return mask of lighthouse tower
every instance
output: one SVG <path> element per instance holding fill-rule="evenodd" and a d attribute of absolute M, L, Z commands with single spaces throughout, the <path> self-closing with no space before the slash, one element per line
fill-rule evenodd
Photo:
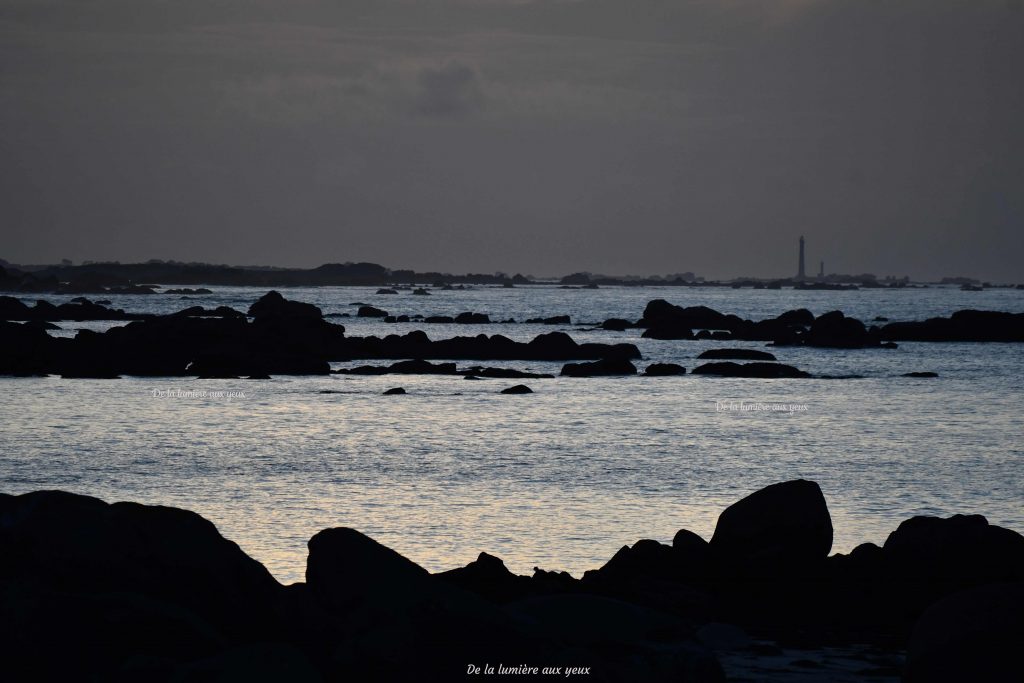
<path fill-rule="evenodd" d="M 805 241 L 803 236 L 800 236 L 799 241 L 799 261 L 797 279 L 801 281 L 806 279 L 805 266 Z"/>

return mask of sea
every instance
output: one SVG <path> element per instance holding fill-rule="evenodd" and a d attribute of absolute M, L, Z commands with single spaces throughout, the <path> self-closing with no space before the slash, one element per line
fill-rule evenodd
<path fill-rule="evenodd" d="M 710 538 L 723 508 L 767 484 L 797 478 L 816 480 L 825 494 L 834 525 L 833 552 L 848 552 L 862 542 L 882 543 L 901 521 L 915 515 L 984 514 L 990 522 L 1024 533 L 1024 343 L 905 343 L 891 349 L 844 350 L 785 347 L 770 349 L 780 361 L 817 375 L 861 377 L 842 379 L 737 379 L 702 376 L 467 380 L 449 376 L 364 376 L 274 377 L 268 380 L 125 377 L 117 380 L 0 377 L 0 491 L 13 494 L 54 488 L 101 498 L 189 508 L 204 516 L 285 584 L 303 580 L 308 538 L 325 527 L 356 528 L 434 572 L 466 565 L 482 551 L 501 557 L 511 571 L 528 575 L 536 567 L 579 575 L 604 564 L 619 548 L 648 537 L 668 544 L 681 527 Z M 694 287 L 604 287 L 594 290 L 538 286 L 432 289 L 430 295 L 376 294 L 377 287 L 283 288 L 285 297 L 315 304 L 353 336 L 394 334 L 422 328 L 432 339 L 487 333 L 525 341 L 558 329 L 580 342 L 634 342 L 644 355 L 638 366 L 669 361 L 693 370 L 700 352 L 713 348 L 764 348 L 757 342 L 647 340 L 635 328 L 616 333 L 593 328 L 607 318 L 639 319 L 652 298 L 686 306 L 702 305 L 755 320 L 803 307 L 819 314 L 838 309 L 861 319 L 919 320 L 967 308 L 1023 312 L 1024 291 L 1000 288 L 968 293 L 952 287 L 812 291 Z M 267 289 L 211 286 L 212 294 L 187 298 L 169 294 L 102 296 L 129 313 L 168 313 L 193 305 L 247 308 Z M 519 322 L 476 325 L 401 323 L 354 317 L 358 304 L 371 304 L 396 315 L 453 315 L 469 310 Z M 558 374 L 560 362 L 491 362 L 487 365 Z M 62 322 L 56 336 L 124 323 Z M 526 324 L 525 319 L 569 314 L 570 325 Z M 503 396 L 501 389 L 525 382 L 535 393 Z M 939 373 L 929 380 L 901 376 L 917 370 Z M 71 296 L 22 296 L 61 304 Z M 407 395 L 384 396 L 385 389 L 404 386 Z"/>

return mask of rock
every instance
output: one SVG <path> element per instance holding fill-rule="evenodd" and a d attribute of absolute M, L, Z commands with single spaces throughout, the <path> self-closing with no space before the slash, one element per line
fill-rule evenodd
<path fill-rule="evenodd" d="M 525 385 L 520 384 L 504 389 L 499 393 L 504 394 L 529 394 L 533 393 L 532 389 Z"/>
<path fill-rule="evenodd" d="M 185 609 L 216 627 L 253 635 L 266 627 L 281 587 L 264 567 L 244 554 L 237 545 L 220 536 L 213 524 L 194 513 L 174 508 L 126 503 L 108 504 L 98 499 L 56 491 L 43 491 L 16 496 L 0 495 L 0 553 L 4 558 L 4 581 L 30 581 L 32 585 L 71 596 L 133 594 Z"/>
<path fill-rule="evenodd" d="M 898 349 L 898 344 L 889 340 L 888 342 L 882 342 L 879 346 L 886 349 Z"/>
<path fill-rule="evenodd" d="M 424 318 L 423 322 L 431 324 L 453 324 L 455 321 L 454 317 L 450 316 L 429 316 Z"/>
<path fill-rule="evenodd" d="M 571 324 L 571 318 L 567 315 L 556 315 L 556 316 L 532 318 L 526 320 L 525 322 L 529 324 L 560 325 L 567 325 Z"/>
<path fill-rule="evenodd" d="M 399 293 L 394 289 L 388 288 L 381 288 L 376 291 L 376 294 L 381 295 L 395 294 Z"/>
<path fill-rule="evenodd" d="M 336 374 L 369 375 L 399 374 L 416 375 L 452 375 L 457 374 L 456 363 L 440 363 L 434 364 L 424 360 L 417 359 L 415 360 L 400 361 L 387 366 L 358 366 L 353 368 L 336 370 Z"/>
<path fill-rule="evenodd" d="M 934 378 L 938 377 L 938 373 L 929 371 L 923 372 L 914 372 L 904 373 L 901 377 L 916 378 Z"/>
<path fill-rule="evenodd" d="M 503 378 L 507 379 L 511 378 L 530 379 L 538 378 L 549 379 L 555 377 L 550 374 L 528 372 L 512 369 L 475 366 L 461 372 L 466 375 L 466 379 L 495 378 Z"/>
<path fill-rule="evenodd" d="M 454 322 L 458 324 L 488 324 L 491 322 L 487 314 L 468 312 L 463 312 L 454 317 Z"/>
<path fill-rule="evenodd" d="M 627 360 L 600 359 L 596 361 L 585 363 L 569 363 L 564 365 L 561 371 L 561 376 L 576 377 L 614 376 L 625 375 L 635 375 L 637 371 L 636 367 Z"/>
<path fill-rule="evenodd" d="M 388 316 L 387 312 L 381 309 L 367 305 L 358 307 L 357 316 L 358 317 L 384 318 Z"/>
<path fill-rule="evenodd" d="M 1024 581 L 1024 538 L 1017 532 L 989 524 L 985 517 L 978 515 L 955 515 L 948 518 L 918 516 L 903 522 L 889 536 L 882 548 L 889 570 L 893 576 L 922 581 L 933 580 L 963 582 Z"/>
<path fill-rule="evenodd" d="M 423 288 L 417 288 L 413 290 L 412 294 L 414 295 L 418 295 L 423 296 L 430 295 L 429 291 Z"/>
<path fill-rule="evenodd" d="M 435 574 L 435 579 L 452 584 L 495 602 L 505 602 L 526 597 L 533 593 L 532 582 L 526 577 L 516 575 L 509 571 L 500 558 L 481 552 L 476 560 L 463 567 Z"/>
<path fill-rule="evenodd" d="M 1005 312 L 970 310 L 956 311 L 948 318 L 934 318 L 917 322 L 895 322 L 886 324 L 881 328 L 880 337 L 885 340 L 896 341 L 963 342 L 976 341 L 999 342 L 1024 342 L 1024 313 L 1015 314 Z"/>
<path fill-rule="evenodd" d="M 815 317 L 808 309 L 802 308 L 788 311 L 778 316 L 775 320 L 782 324 L 792 325 L 809 326 L 813 324 Z"/>
<path fill-rule="evenodd" d="M 914 626 L 909 645 L 904 680 L 908 683 L 961 683 L 965 681 L 1008 681 L 1020 679 L 1020 645 L 1024 640 L 1024 583 L 1001 583 L 976 587 L 953 594 L 937 602 L 927 609 Z"/>
<path fill-rule="evenodd" d="M 840 311 L 834 311 L 821 315 L 814 321 L 804 338 L 806 344 L 819 347 L 844 348 L 862 348 L 868 346 L 877 346 L 879 342 L 876 336 L 870 335 L 862 322 L 854 318 L 847 317 Z"/>
<path fill-rule="evenodd" d="M 778 360 L 773 354 L 763 351 L 752 349 L 712 349 L 702 352 L 697 359 L 721 360 L 729 360 L 774 361 Z"/>
<path fill-rule="evenodd" d="M 404 395 L 408 392 L 402 387 L 395 387 L 385 390 L 382 395 Z"/>
<path fill-rule="evenodd" d="M 646 367 L 644 374 L 647 376 L 675 376 L 685 374 L 686 370 L 683 366 L 672 363 L 654 363 Z"/>
<path fill-rule="evenodd" d="M 601 326 L 603 330 L 618 331 L 623 331 L 633 326 L 631 322 L 627 320 L 619 318 L 612 318 L 604 321 Z"/>
<path fill-rule="evenodd" d="M 641 577 L 675 581 L 680 580 L 683 575 L 682 555 L 676 552 L 673 547 L 648 539 L 641 539 L 632 546 L 624 546 L 603 566 L 598 570 L 585 573 L 584 582 L 591 583 L 595 581 L 606 582 L 611 581 L 620 582 Z"/>
<path fill-rule="evenodd" d="M 758 362 L 741 364 L 727 361 L 721 362 L 708 363 L 695 368 L 691 373 L 697 375 L 713 375 L 729 377 L 752 378 L 803 378 L 810 377 L 810 374 L 791 366 L 777 363 L 766 363 Z"/>
<path fill-rule="evenodd" d="M 823 562 L 831 549 L 833 534 L 832 524 L 826 503 L 820 488 L 815 482 L 799 479 L 771 485 L 752 494 L 728 507 L 720 516 L 709 546 L 716 558 L 742 573 L 772 573 L 782 570 L 811 568 Z"/>
<path fill-rule="evenodd" d="M 249 307 L 248 315 L 256 319 L 264 318 L 305 319 L 322 319 L 322 313 L 320 309 L 314 305 L 302 302 L 287 300 L 277 291 L 270 291 Z"/>
<path fill-rule="evenodd" d="M 310 539 L 306 573 L 306 582 L 313 594 L 332 608 L 345 610 L 365 601 L 410 599 L 428 587 L 429 575 L 422 567 L 352 528 L 333 528 L 320 531 Z"/>

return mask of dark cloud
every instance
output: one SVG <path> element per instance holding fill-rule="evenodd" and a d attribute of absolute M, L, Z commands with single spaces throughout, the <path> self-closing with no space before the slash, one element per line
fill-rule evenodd
<path fill-rule="evenodd" d="M 845 0 L 581 0 L 577 2 L 478 0 L 358 0 L 179 0 L 0 0 L 0 207 L 6 260 L 180 258 L 230 262 L 299 264 L 366 259 L 393 265 L 456 270 L 667 272 L 693 270 L 710 275 L 784 275 L 792 269 L 792 243 L 805 232 L 811 260 L 825 259 L 829 270 L 933 277 L 955 273 L 1024 281 L 1020 235 L 1024 204 L 1024 93 L 1018 67 L 1024 62 L 1024 15 L 1018 2 L 925 0 L 879 3 Z"/>

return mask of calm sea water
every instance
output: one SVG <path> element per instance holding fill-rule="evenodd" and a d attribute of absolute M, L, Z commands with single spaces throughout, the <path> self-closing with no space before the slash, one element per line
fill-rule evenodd
<path fill-rule="evenodd" d="M 204 515 L 285 583 L 302 579 L 308 537 L 328 525 L 356 527 L 433 571 L 462 566 L 483 550 L 502 557 L 511 570 L 527 574 L 535 566 L 579 572 L 602 565 L 619 547 L 645 537 L 667 542 L 684 526 L 710 539 L 719 511 L 742 496 L 772 482 L 803 476 L 820 482 L 832 511 L 837 553 L 866 541 L 881 543 L 900 521 L 914 514 L 983 513 L 994 523 L 1024 532 L 1024 344 L 903 344 L 896 350 L 775 349 L 778 359 L 817 374 L 860 374 L 864 379 L 751 380 L 691 376 L 528 380 L 535 394 L 509 397 L 496 392 L 518 381 L 428 377 L 278 377 L 268 381 L 127 378 L 116 380 L 65 380 L 58 378 L 0 378 L 0 490 L 11 493 L 58 488 L 105 498 L 186 507 Z M 355 313 L 354 302 L 370 303 L 396 314 L 489 313 L 493 320 L 571 314 L 573 326 L 390 324 L 359 318 L 338 319 L 354 336 L 424 329 L 433 338 L 484 332 L 524 340 L 553 329 L 567 330 L 579 341 L 628 341 L 638 344 L 646 362 L 678 362 L 692 370 L 701 351 L 722 346 L 762 347 L 756 343 L 641 340 L 638 332 L 587 331 L 576 325 L 612 317 L 639 318 L 648 299 L 659 298 L 759 319 L 804 306 L 819 314 L 836 308 L 861 318 L 920 319 L 967 307 L 1024 312 L 1024 290 L 961 291 L 947 288 L 842 292 L 665 288 L 578 290 L 523 286 L 438 292 L 428 297 L 375 294 L 375 288 L 301 288 L 284 291 L 289 298 L 315 303 L 327 313 Z M 184 301 L 173 295 L 110 297 L 115 306 L 138 312 L 170 312 L 192 304 L 248 307 L 264 289 L 216 288 L 215 294 Z M 787 404 L 791 412 L 719 409 L 730 402 Z M 492 364 L 557 374 L 560 364 L 518 362 Z M 109 323 L 62 323 L 62 334 L 109 327 Z M 937 370 L 939 379 L 913 380 L 900 373 Z M 172 398 L 154 395 L 169 389 L 206 394 Z M 383 389 L 404 385 L 406 396 L 381 396 Z M 71 297 L 45 297 L 56 304 Z"/>

